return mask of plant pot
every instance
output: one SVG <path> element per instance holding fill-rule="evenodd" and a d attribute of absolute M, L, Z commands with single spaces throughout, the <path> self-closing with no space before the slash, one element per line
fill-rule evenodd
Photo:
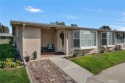
<path fill-rule="evenodd" d="M 30 58 L 31 57 L 27 56 L 24 58 L 26 62 L 29 62 Z"/>

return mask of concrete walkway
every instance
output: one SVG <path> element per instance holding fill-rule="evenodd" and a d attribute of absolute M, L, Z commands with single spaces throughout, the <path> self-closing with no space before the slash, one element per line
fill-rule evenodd
<path fill-rule="evenodd" d="M 48 58 L 53 62 L 59 67 L 61 68 L 59 69 L 61 69 L 72 78 L 78 83 L 86 83 L 87 79 L 91 77 L 92 76 L 94 75 L 88 71 L 87 70 L 83 68 L 68 60 L 64 58 L 60 57 L 51 57 L 53 58 Z"/>
<path fill-rule="evenodd" d="M 99 74 L 92 77 L 86 82 L 89 83 L 125 83 L 125 63 L 124 63 L 117 65 L 107 69 L 103 71 Z"/>

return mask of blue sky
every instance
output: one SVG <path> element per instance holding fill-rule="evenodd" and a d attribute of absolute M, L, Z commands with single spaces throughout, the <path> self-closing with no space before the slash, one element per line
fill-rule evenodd
<path fill-rule="evenodd" d="M 10 24 L 10 20 L 14 20 L 27 21 L 33 22 L 48 23 L 58 21 L 63 21 L 68 25 L 72 24 L 73 23 L 77 24 L 79 26 L 93 28 L 98 28 L 102 26 L 103 25 L 108 25 L 113 29 L 121 30 L 125 30 L 125 0 L 0 0 L 0 22 L 5 25 L 9 27 L 10 31 L 11 32 L 12 32 Z"/>

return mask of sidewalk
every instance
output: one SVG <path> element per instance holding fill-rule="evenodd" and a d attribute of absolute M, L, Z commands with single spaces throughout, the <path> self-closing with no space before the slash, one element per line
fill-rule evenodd
<path fill-rule="evenodd" d="M 53 62 L 59 67 L 61 68 L 59 69 L 61 69 L 72 78 L 78 83 L 86 83 L 86 82 L 88 79 L 89 78 L 93 76 L 94 75 L 85 69 L 70 61 L 64 58 L 60 57 L 50 57 L 52 58 L 48 58 Z"/>
<path fill-rule="evenodd" d="M 125 83 L 125 63 L 124 63 L 117 65 L 107 69 L 92 77 L 88 79 L 87 83 Z"/>

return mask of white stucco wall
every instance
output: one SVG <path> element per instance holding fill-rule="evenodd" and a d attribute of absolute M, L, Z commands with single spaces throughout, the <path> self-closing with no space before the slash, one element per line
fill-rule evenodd
<path fill-rule="evenodd" d="M 23 34 L 24 37 L 23 42 L 23 53 L 24 55 L 22 56 L 26 56 L 26 51 L 27 53 L 27 54 L 31 56 L 35 50 L 36 52 L 37 50 L 37 59 L 40 59 L 41 57 L 41 50 L 40 52 L 41 48 L 41 28 L 36 27 L 38 28 L 34 27 L 25 27 Z"/>
<path fill-rule="evenodd" d="M 47 47 L 48 44 L 54 44 L 54 30 L 52 29 L 41 29 L 41 47 Z"/>

